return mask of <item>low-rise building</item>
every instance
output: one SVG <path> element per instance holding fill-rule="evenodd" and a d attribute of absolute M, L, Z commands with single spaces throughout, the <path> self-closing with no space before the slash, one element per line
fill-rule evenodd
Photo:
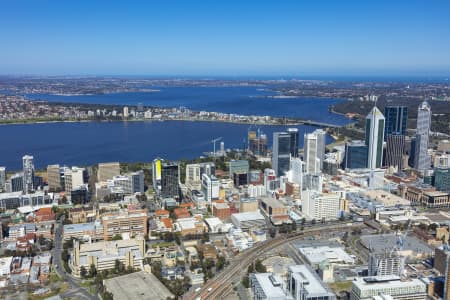
<path fill-rule="evenodd" d="M 260 300 L 292 300 L 294 299 L 291 295 L 287 294 L 285 287 L 284 287 L 282 278 L 272 273 L 251 273 L 250 276 L 250 284 L 254 298 Z"/>
<path fill-rule="evenodd" d="M 86 243 L 82 244 L 78 241 L 74 241 L 74 248 L 69 260 L 69 266 L 71 267 L 73 276 L 79 277 L 81 267 L 83 267 L 87 270 L 89 270 L 90 266 L 94 265 L 97 271 L 114 269 L 116 260 L 118 260 L 126 267 L 130 267 L 142 269 L 143 260 L 145 253 L 145 241 L 142 237 L 137 239 L 110 241 L 104 241 L 92 243 Z"/>
<path fill-rule="evenodd" d="M 294 300 L 312 300 L 316 299 L 329 300 L 335 300 L 336 298 L 335 294 L 331 292 L 329 288 L 325 285 L 317 275 L 309 266 L 305 265 L 296 265 L 288 267 L 288 279 L 287 288 L 290 294 Z"/>
<path fill-rule="evenodd" d="M 359 277 L 354 279 L 352 282 L 351 295 L 350 300 L 371 300 L 375 297 L 381 295 L 393 297 L 390 299 L 407 300 L 427 300 L 427 287 L 425 283 L 418 279 L 401 280 L 399 276 L 393 276 L 389 277 L 367 277 L 363 278 Z"/>
<path fill-rule="evenodd" d="M 256 229 L 260 228 L 265 227 L 266 223 L 266 219 L 264 217 L 259 211 L 254 211 L 256 212 L 252 212 L 236 213 L 231 215 L 231 220 L 234 226 L 235 226 L 242 229 L 247 231 L 251 229 Z"/>

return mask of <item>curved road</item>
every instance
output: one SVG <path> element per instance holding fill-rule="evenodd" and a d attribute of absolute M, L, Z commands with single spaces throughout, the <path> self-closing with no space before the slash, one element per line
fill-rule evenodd
<path fill-rule="evenodd" d="M 64 215 L 61 219 L 56 222 L 56 224 L 53 254 L 53 267 L 56 272 L 62 279 L 70 285 L 70 289 L 61 296 L 70 297 L 82 299 L 86 299 L 99 300 L 99 297 L 97 295 L 93 295 L 88 292 L 86 288 L 80 287 L 78 278 L 76 279 L 64 270 L 64 266 L 61 255 L 62 251 L 62 238 L 63 234 L 62 232 L 63 228 L 62 221 L 64 219 Z"/>

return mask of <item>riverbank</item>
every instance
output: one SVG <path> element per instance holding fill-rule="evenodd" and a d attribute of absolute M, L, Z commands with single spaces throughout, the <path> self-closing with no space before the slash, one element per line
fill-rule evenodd
<path fill-rule="evenodd" d="M 112 122 L 161 122 L 174 121 L 197 122 L 211 122 L 235 124 L 269 126 L 291 126 L 308 125 L 320 127 L 342 127 L 337 125 L 318 122 L 311 120 L 300 120 L 280 118 L 273 118 L 271 117 L 269 121 L 264 121 L 263 117 L 249 116 L 244 116 L 250 120 L 246 120 L 207 119 L 187 118 L 166 118 L 144 119 L 67 119 L 47 119 L 41 120 L 41 119 L 7 120 L 0 120 L 0 126 L 3 125 L 45 124 L 50 123 L 68 123 L 99 122 L 103 123 Z M 255 117 L 259 119 L 251 119 Z"/>

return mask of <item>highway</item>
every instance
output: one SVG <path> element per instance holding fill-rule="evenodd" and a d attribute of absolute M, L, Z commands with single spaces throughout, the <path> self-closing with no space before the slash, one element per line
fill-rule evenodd
<path fill-rule="evenodd" d="M 214 300 L 221 299 L 232 292 L 234 282 L 239 282 L 243 273 L 247 272 L 247 267 L 257 259 L 266 253 L 276 249 L 290 242 L 309 236 L 317 235 L 323 233 L 352 231 L 356 228 L 363 227 L 364 223 L 350 223 L 352 225 L 339 223 L 340 224 L 324 225 L 319 225 L 314 228 L 310 228 L 292 234 L 284 235 L 280 235 L 267 241 L 260 243 L 253 247 L 238 254 L 230 263 L 227 267 L 204 285 L 199 292 L 186 294 L 184 298 L 186 300 L 194 300 L 199 298 L 203 300 L 209 299 Z"/>

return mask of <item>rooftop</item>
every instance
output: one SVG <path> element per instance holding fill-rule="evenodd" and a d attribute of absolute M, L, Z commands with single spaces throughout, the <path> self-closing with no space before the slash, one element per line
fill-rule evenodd
<path fill-rule="evenodd" d="M 158 300 L 158 299 L 165 300 L 168 298 L 174 298 L 174 295 L 152 274 L 147 273 L 143 271 L 138 272 L 105 280 L 106 289 L 112 293 L 114 298 L 114 299 L 129 300 L 139 299 Z"/>
<path fill-rule="evenodd" d="M 398 245 L 400 237 L 404 238 L 403 245 L 403 251 L 412 251 L 416 253 L 432 253 L 433 249 L 415 237 L 408 234 L 405 238 L 403 235 L 399 236 L 396 234 L 380 234 L 378 235 L 367 235 L 361 236 L 361 242 L 366 248 L 371 249 L 376 253 L 380 253 L 389 252 Z"/>
<path fill-rule="evenodd" d="M 236 213 L 232 214 L 232 218 L 233 217 L 240 222 L 256 220 L 265 220 L 264 216 L 258 211 L 254 211 L 256 212 L 250 212 Z"/>

